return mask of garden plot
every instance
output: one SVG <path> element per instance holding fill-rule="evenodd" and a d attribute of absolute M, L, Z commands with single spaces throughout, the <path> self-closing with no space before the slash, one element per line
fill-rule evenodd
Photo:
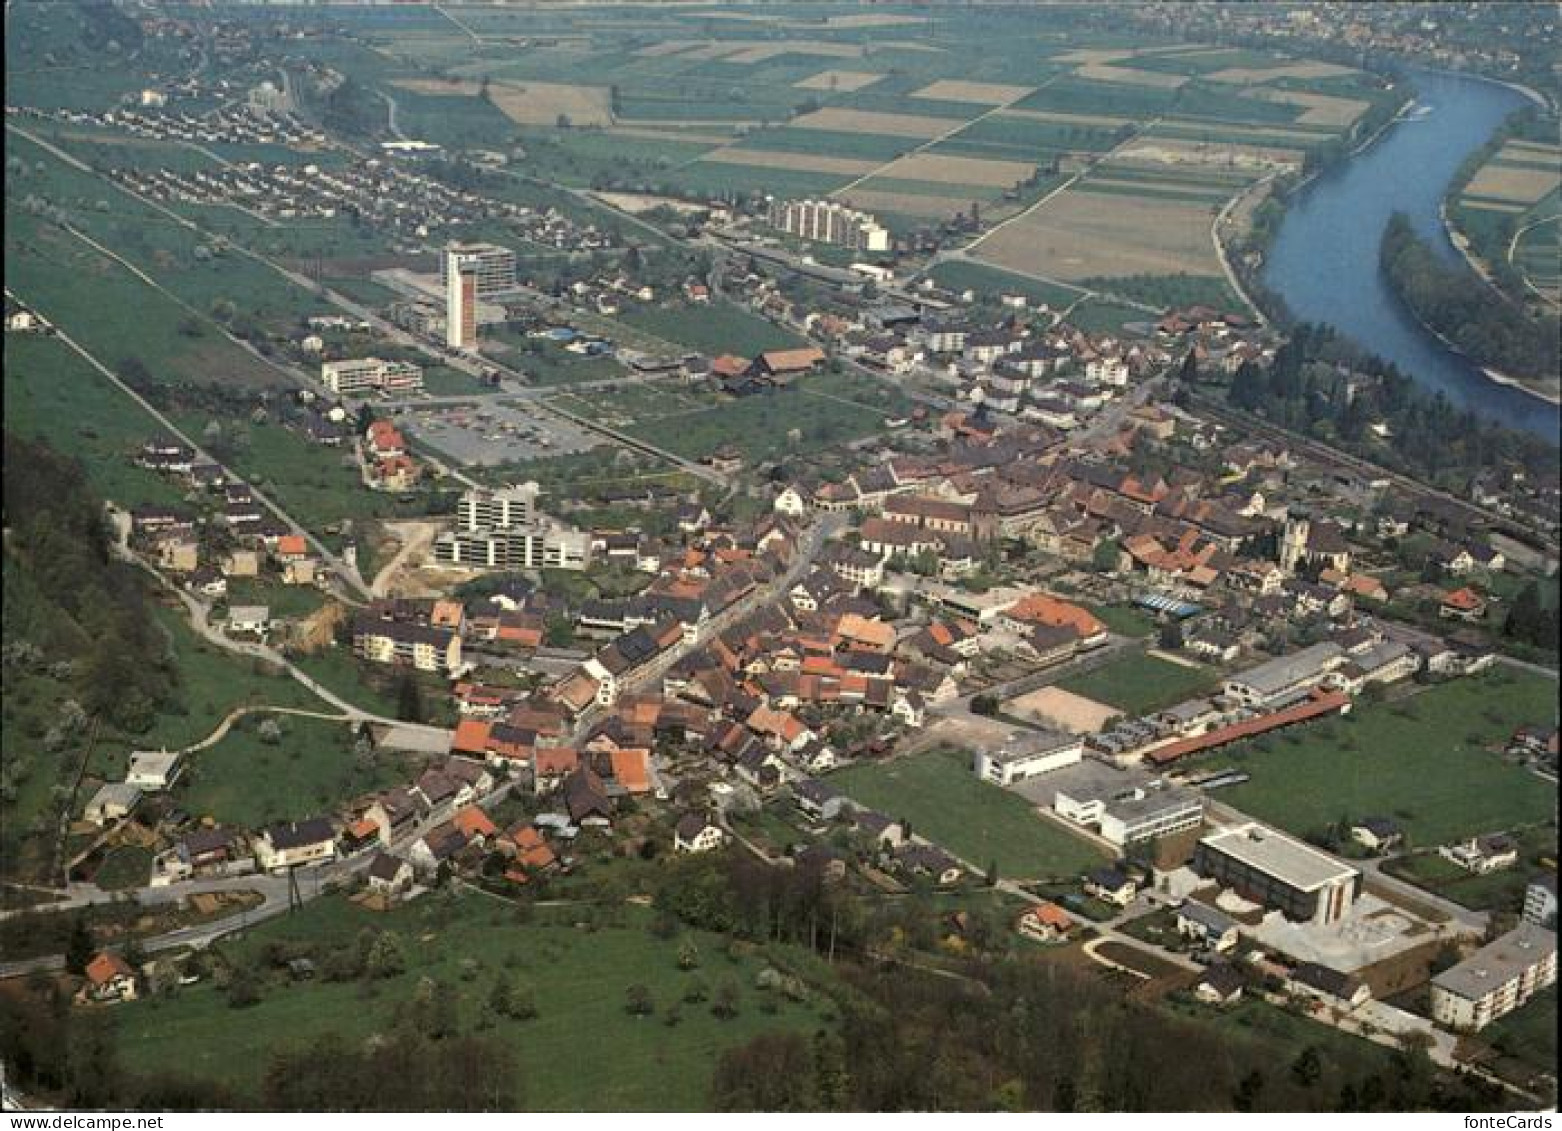
<path fill-rule="evenodd" d="M 1369 106 L 1368 102 L 1300 91 L 1246 88 L 1241 92 L 1242 96 L 1278 103 L 1302 107 L 1304 111 L 1295 120 L 1300 126 L 1314 125 L 1341 128 L 1352 125 Z"/>
<path fill-rule="evenodd" d="M 871 173 L 881 165 L 878 161 L 820 155 L 725 147 L 703 155 L 700 159 L 705 162 L 765 168 L 790 169 L 812 172 L 858 175 Z"/>
<path fill-rule="evenodd" d="M 969 198 L 882 190 L 859 187 L 841 195 L 841 199 L 855 208 L 893 213 L 909 217 L 924 217 L 941 218 L 951 216 L 968 208 L 971 202 Z"/>
<path fill-rule="evenodd" d="M 1109 719 L 1123 715 L 1121 708 L 1055 687 L 1045 687 L 1005 703 L 1005 710 L 1022 718 L 1031 717 L 1072 734 L 1093 734 L 1099 731 Z"/>
<path fill-rule="evenodd" d="M 1263 146 L 1212 142 L 1208 144 L 1191 141 L 1156 139 L 1148 142 L 1136 142 L 1115 152 L 1115 157 L 1127 160 L 1137 160 L 1164 165 L 1234 169 L 1238 168 L 1255 172 L 1265 172 L 1300 168 L 1303 154 L 1296 150 Z"/>
<path fill-rule="evenodd" d="M 1127 68 L 1104 63 L 1091 63 L 1079 67 L 1075 73 L 1080 78 L 1102 82 L 1143 86 L 1172 90 L 1178 89 L 1188 81 L 1188 76 Z"/>
<path fill-rule="evenodd" d="M 1351 68 L 1324 62 L 1307 62 L 1283 63 L 1270 67 L 1233 67 L 1208 73 L 1205 77 L 1212 81 L 1235 84 L 1244 84 L 1270 82 L 1288 78 L 1302 80 L 1336 78 L 1360 73 Z"/>
<path fill-rule="evenodd" d="M 575 126 L 606 126 L 612 124 L 610 88 L 549 82 L 526 81 L 522 82 L 491 82 L 488 89 L 490 102 L 516 124 L 554 126 L 562 116 Z M 390 85 L 419 94 L 440 97 L 481 97 L 482 85 L 472 80 L 397 79 Z"/>
<path fill-rule="evenodd" d="M 1558 173 L 1555 169 L 1547 170 L 1514 167 L 1488 163 L 1481 169 L 1464 190 L 1464 195 L 1527 205 L 1537 202 L 1558 186 Z"/>

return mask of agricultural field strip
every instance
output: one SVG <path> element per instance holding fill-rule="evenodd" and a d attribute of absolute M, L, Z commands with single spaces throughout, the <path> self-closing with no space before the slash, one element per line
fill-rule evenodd
<path fill-rule="evenodd" d="M 1007 228 L 1020 222 L 1038 211 L 1087 175 L 1088 170 L 1081 169 L 1038 199 L 1029 207 L 997 224 L 963 250 L 963 254 L 969 255 L 977 251 L 981 246 Z M 1103 162 L 1162 119 L 1158 116 L 1141 126 L 1132 134 L 1107 153 Z M 1051 278 L 1007 267 L 1011 273 L 1038 279 L 1044 282 L 1059 282 Z"/>
<path fill-rule="evenodd" d="M 1059 75 L 1053 75 L 1011 101 L 995 104 L 986 111 L 958 124 L 938 135 L 931 138 L 877 170 L 833 191 L 831 196 L 839 196 L 856 188 L 876 175 L 887 174 L 888 168 L 897 161 L 920 154 L 941 142 L 948 140 L 969 127 L 992 117 L 1009 108 L 1022 98 L 1028 97 L 1038 89 L 1057 79 Z"/>

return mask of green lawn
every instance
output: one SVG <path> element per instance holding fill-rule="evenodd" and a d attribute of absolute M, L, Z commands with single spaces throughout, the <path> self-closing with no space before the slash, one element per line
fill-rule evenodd
<path fill-rule="evenodd" d="M 127 846 L 114 849 L 109 852 L 93 876 L 92 881 L 105 890 L 118 890 L 143 887 L 150 876 L 152 854 L 151 849 Z"/>
<path fill-rule="evenodd" d="M 196 636 L 180 613 L 159 607 L 155 615 L 169 634 L 171 647 L 180 676 L 177 708 L 158 716 L 148 732 L 133 737 L 134 746 L 141 749 L 156 747 L 178 748 L 207 737 L 232 708 L 248 704 L 295 707 L 313 710 L 329 710 L 328 706 L 292 678 L 270 669 L 264 661 L 240 658 Z"/>
<path fill-rule="evenodd" d="M 360 764 L 354 753 L 353 728 L 348 724 L 297 716 L 271 715 L 283 731 L 279 742 L 267 745 L 258 734 L 261 717 L 248 716 L 216 745 L 193 754 L 175 795 L 185 809 L 198 817 L 210 816 L 219 823 L 254 828 L 277 821 L 321 815 L 347 800 L 406 779 L 410 770 L 401 760 L 375 756 Z"/>
<path fill-rule="evenodd" d="M 897 818 L 910 819 L 915 834 L 926 837 L 979 869 L 996 860 L 1002 878 L 1073 877 L 1100 863 L 1103 857 L 1085 841 L 1036 815 L 1024 799 L 974 777 L 967 753 L 941 750 L 880 763 L 857 765 L 830 776 L 831 785 L 854 800 Z"/>
<path fill-rule="evenodd" d="M 356 520 L 420 513 L 415 503 L 401 504 L 390 494 L 372 491 L 363 484 L 357 468 L 345 464 L 342 450 L 317 445 L 301 434 L 276 424 L 220 420 L 226 431 L 226 442 L 213 445 L 213 454 L 270 496 L 298 522 L 318 535 L 331 535 L 343 519 Z M 183 411 L 170 414 L 170 418 L 191 437 L 198 437 L 214 417 L 207 411 Z"/>
<path fill-rule="evenodd" d="M 1358 702 L 1351 713 L 1276 736 L 1222 749 L 1213 759 L 1251 774 L 1251 781 L 1221 790 L 1221 800 L 1298 834 L 1317 831 L 1345 816 L 1389 815 L 1400 821 L 1412 845 L 1432 846 L 1464 837 L 1551 820 L 1558 799 L 1555 786 L 1501 759 L 1500 749 L 1517 725 L 1555 720 L 1556 681 L 1502 669 L 1434 686 L 1397 703 Z"/>
<path fill-rule="evenodd" d="M 792 348 L 805 344 L 798 336 L 738 307 L 713 301 L 709 306 L 633 307 L 617 316 L 617 320 L 670 342 L 713 356 L 729 353 L 749 357 L 765 350 Z"/>
<path fill-rule="evenodd" d="M 1103 299 L 1087 299 L 1074 308 L 1066 320 L 1068 324 L 1088 333 L 1119 333 L 1126 323 L 1155 321 L 1156 316 L 1152 313 Z"/>
<path fill-rule="evenodd" d="M 397 705 L 395 696 L 382 691 L 365 677 L 372 665 L 362 663 L 346 648 L 334 646 L 317 653 L 290 657 L 291 662 L 334 694 L 366 711 L 395 717 Z"/>
<path fill-rule="evenodd" d="M 1089 611 L 1105 624 L 1111 632 L 1124 636 L 1135 637 L 1149 636 L 1158 629 L 1154 617 L 1135 607 L 1126 605 L 1088 605 Z"/>
<path fill-rule="evenodd" d="M 1218 674 L 1206 665 L 1188 667 L 1140 653 L 1131 653 L 1095 670 L 1063 680 L 1057 686 L 1067 691 L 1118 707 L 1127 715 L 1140 715 L 1164 708 L 1213 689 L 1218 681 Z"/>
<path fill-rule="evenodd" d="M 303 298 L 271 271 L 261 278 L 253 261 L 231 262 L 232 256 L 198 263 L 194 257 L 195 236 L 135 204 L 102 180 L 69 168 L 33 144 L 7 133 L 5 151 L 32 166 L 7 197 L 4 271 L 8 287 L 116 370 L 127 357 L 137 357 L 155 380 L 272 387 L 288 383 L 283 374 L 227 340 L 208 316 L 211 302 L 228 290 L 230 298 L 245 299 L 255 291 L 244 312 L 257 317 L 295 312 Z M 72 234 L 21 205 L 28 195 L 62 203 L 67 221 L 120 254 L 177 294 L 198 313 L 194 313 Z"/>
<path fill-rule="evenodd" d="M 1537 996 L 1521 1008 L 1501 1018 L 1482 1031 L 1480 1038 L 1506 1056 L 1518 1061 L 1527 1069 L 1555 1076 L 1557 1068 L 1557 990 L 1553 986 Z"/>
<path fill-rule="evenodd" d="M 1044 303 L 1056 310 L 1066 307 L 1081 297 L 1083 290 L 1064 285 L 1047 283 L 970 261 L 953 261 L 940 264 L 931 273 L 931 277 L 938 285 L 956 292 L 971 290 L 981 297 L 993 299 L 1002 294 L 1022 294 L 1035 303 Z"/>
<path fill-rule="evenodd" d="M 149 504 L 177 504 L 186 492 L 183 484 L 133 464 L 131 457 L 141 444 L 164 433 L 160 426 L 68 346 L 53 337 L 13 335 L 6 339 L 4 377 L 6 427 L 18 434 L 39 439 L 58 451 L 80 458 L 94 491 L 125 507 Z"/>
<path fill-rule="evenodd" d="M 1476 875 L 1428 850 L 1396 859 L 1385 864 L 1384 871 L 1475 910 L 1497 910 L 1516 911 L 1522 907 L 1526 888 L 1533 875 L 1539 857 L 1556 857 L 1557 835 L 1554 826 L 1528 829 L 1518 833 L 1522 851 L 1521 863 L 1515 867 L 1483 875 Z"/>
<path fill-rule="evenodd" d="M 462 1025 L 473 1026 L 501 969 L 533 989 L 539 1016 L 526 1022 L 502 1019 L 487 1033 L 512 1048 L 519 1068 L 521 1104 L 526 1110 L 701 1110 L 706 1106 L 713 1065 L 720 1052 L 766 1031 L 789 1029 L 809 1033 L 826 1024 L 827 1001 L 816 992 L 803 1004 L 776 998 L 774 1014 L 760 1009 L 768 995 L 753 984 L 765 961 L 753 953 L 729 960 L 723 937 L 692 931 L 661 941 L 644 929 L 650 913 L 628 906 L 603 912 L 623 923 L 591 931 L 520 921 L 499 902 L 468 894 L 447 905 L 436 895 L 379 916 L 332 897 L 312 904 L 297 915 L 272 921 L 218 948 L 223 957 L 255 968 L 267 943 L 282 942 L 320 958 L 333 949 L 350 945 L 365 928 L 398 933 L 409 956 L 405 974 L 376 983 L 288 982 L 278 974 L 268 976 L 261 1003 L 239 1012 L 227 1007 L 222 992 L 209 982 L 182 990 L 174 999 L 146 999 L 116 1010 L 122 1062 L 133 1073 L 178 1072 L 219 1080 L 254 1094 L 273 1049 L 302 1045 L 328 1032 L 356 1042 L 383 1031 L 423 977 L 435 979 L 456 997 Z M 662 1016 L 696 974 L 713 990 L 730 979 L 739 989 L 738 1015 L 726 1022 L 711 1016 L 708 1004 L 683 1004 L 680 1024 L 668 1027 Z M 627 987 L 647 986 L 656 1004 L 655 1015 L 636 1019 L 625 1008 Z M 685 937 L 696 942 L 702 965 L 692 974 L 678 970 L 677 955 Z M 471 963 L 472 979 L 463 981 L 462 961 Z"/>
<path fill-rule="evenodd" d="M 277 579 L 233 578 L 228 581 L 226 600 L 229 607 L 245 605 L 266 605 L 274 618 L 302 620 L 316 612 L 326 601 L 325 593 L 313 586 L 283 584 Z"/>

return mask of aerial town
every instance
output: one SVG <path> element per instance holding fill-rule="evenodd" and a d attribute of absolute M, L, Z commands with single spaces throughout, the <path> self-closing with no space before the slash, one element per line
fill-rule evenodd
<path fill-rule="evenodd" d="M 0 1077 L 7 1111 L 1539 1111 L 1555 1107 L 1559 568 L 1557 12 L 1467 5 L 1082 5 L 1064 12 L 937 5 L 178 4 L 172 0 L 78 0 L 6 7 L 5 705 L 0 784 Z"/>

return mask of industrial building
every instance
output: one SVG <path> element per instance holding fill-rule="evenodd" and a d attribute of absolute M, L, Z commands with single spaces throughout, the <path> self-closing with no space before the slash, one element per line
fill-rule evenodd
<path fill-rule="evenodd" d="M 1222 694 L 1229 700 L 1248 707 L 1269 709 L 1302 697 L 1314 688 L 1322 685 L 1329 674 L 1347 662 L 1351 657 L 1335 642 L 1323 641 L 1288 655 L 1281 656 L 1229 677 L 1223 683 Z"/>
<path fill-rule="evenodd" d="M 1229 888 L 1243 898 L 1281 912 L 1292 921 L 1328 924 L 1342 920 L 1360 893 L 1363 877 L 1358 870 L 1311 846 L 1253 821 L 1203 838 L 1196 847 L 1193 863 L 1194 871 Z"/>

